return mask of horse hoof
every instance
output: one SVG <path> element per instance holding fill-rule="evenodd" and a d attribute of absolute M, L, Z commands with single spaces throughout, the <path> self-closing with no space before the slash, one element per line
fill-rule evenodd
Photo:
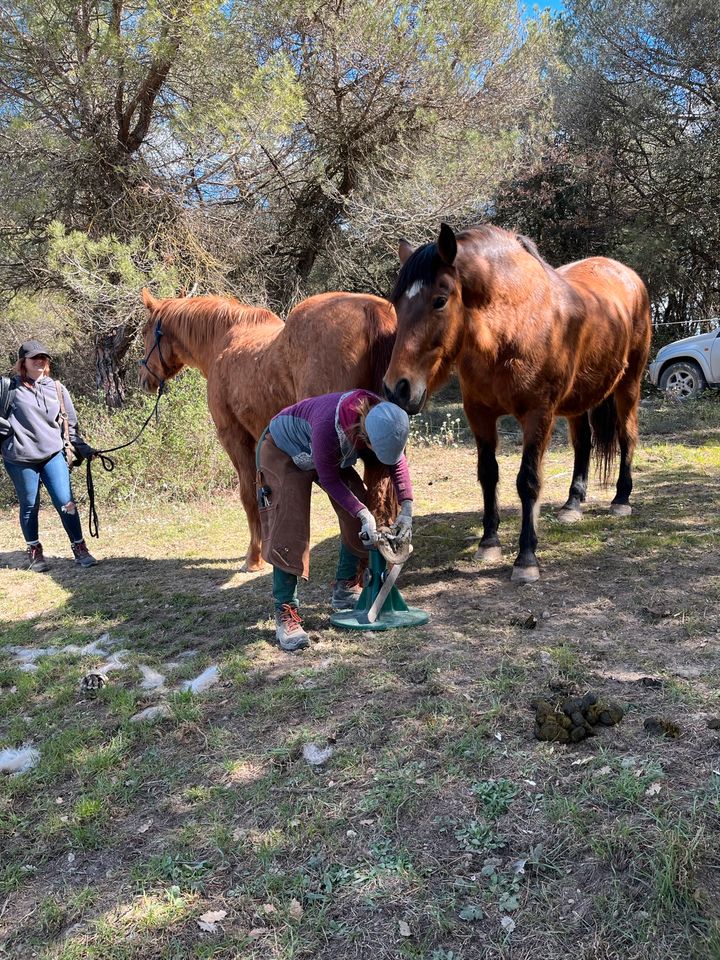
<path fill-rule="evenodd" d="M 240 573 L 250 573 L 261 572 L 265 568 L 265 564 L 264 560 L 250 562 L 246 561 L 240 568 Z"/>
<path fill-rule="evenodd" d="M 524 584 L 537 582 L 540 578 L 540 572 L 538 566 L 521 567 L 513 566 L 511 578 L 511 581 L 519 584 Z"/>
<path fill-rule="evenodd" d="M 621 517 L 630 516 L 632 513 L 632 507 L 628 504 L 610 504 L 610 514 L 614 516 Z"/>
<path fill-rule="evenodd" d="M 502 548 L 499 546 L 492 546 L 482 547 L 481 545 L 478 549 L 473 559 L 478 562 L 485 563 L 496 563 L 502 561 L 503 557 L 502 552 Z"/>
<path fill-rule="evenodd" d="M 576 523 L 583 519 L 582 511 L 574 509 L 570 509 L 562 508 L 557 515 L 557 519 L 560 523 L 568 525 Z"/>

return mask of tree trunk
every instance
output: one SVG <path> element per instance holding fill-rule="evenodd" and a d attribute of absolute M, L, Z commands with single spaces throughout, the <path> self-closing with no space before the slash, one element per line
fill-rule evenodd
<path fill-rule="evenodd" d="M 122 362 L 129 348 L 132 336 L 127 324 L 121 324 L 105 333 L 98 335 L 95 341 L 96 386 L 104 391 L 106 404 L 109 409 L 117 409 L 125 403 L 125 377 L 126 369 Z"/>

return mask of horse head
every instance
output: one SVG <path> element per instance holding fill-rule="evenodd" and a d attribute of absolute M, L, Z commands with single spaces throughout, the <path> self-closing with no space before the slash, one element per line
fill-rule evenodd
<path fill-rule="evenodd" d="M 177 354 L 177 347 L 172 336 L 168 336 L 168 332 L 163 326 L 163 304 L 167 301 L 154 298 L 147 288 L 142 289 L 142 299 L 150 315 L 143 329 L 144 351 L 144 359 L 140 361 L 139 380 L 141 388 L 147 392 L 155 393 L 161 384 L 179 373 L 186 363 Z"/>
<path fill-rule="evenodd" d="M 390 363 L 383 381 L 384 395 L 412 415 L 421 410 L 428 396 L 448 375 L 452 364 L 461 347 L 464 328 L 464 313 L 461 282 L 455 262 L 459 249 L 454 231 L 447 225 L 442 223 L 437 241 L 414 250 L 405 240 L 400 242 L 399 253 L 402 268 L 391 297 L 397 314 L 397 335 Z"/>

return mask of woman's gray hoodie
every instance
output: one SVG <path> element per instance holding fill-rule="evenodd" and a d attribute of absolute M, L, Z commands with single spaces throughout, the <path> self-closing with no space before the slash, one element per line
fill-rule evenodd
<path fill-rule="evenodd" d="M 63 449 L 63 441 L 60 418 L 60 408 L 54 379 L 43 377 L 35 381 L 34 388 L 18 380 L 17 387 L 8 417 L 12 432 L 2 443 L 1 452 L 6 461 L 20 463 L 38 463 L 48 459 Z M 65 408 L 68 415 L 70 439 L 74 441 L 78 436 L 78 418 L 68 391 L 62 386 Z"/>

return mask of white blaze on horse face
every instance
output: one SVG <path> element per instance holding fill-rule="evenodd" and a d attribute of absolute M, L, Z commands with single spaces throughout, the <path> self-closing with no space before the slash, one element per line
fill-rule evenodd
<path fill-rule="evenodd" d="M 407 290 L 404 295 L 410 300 L 414 298 L 421 290 L 424 285 L 421 280 L 416 280 Z"/>

